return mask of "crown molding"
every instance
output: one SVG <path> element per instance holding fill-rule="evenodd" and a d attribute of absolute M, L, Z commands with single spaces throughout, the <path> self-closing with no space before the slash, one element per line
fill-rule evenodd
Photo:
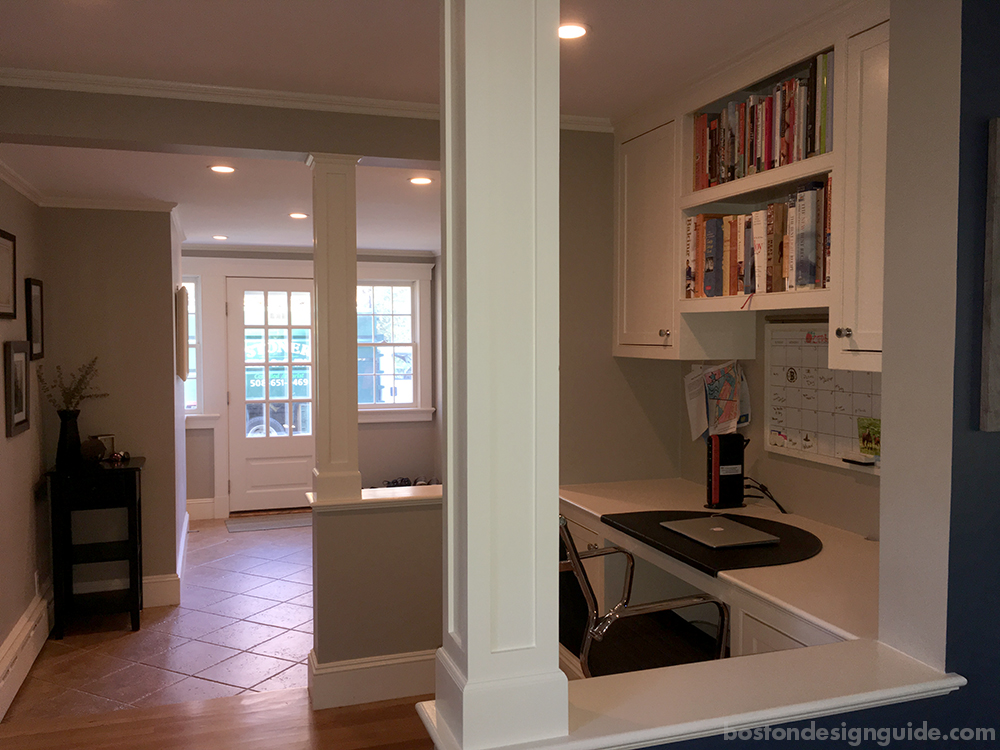
<path fill-rule="evenodd" d="M 614 131 L 610 118 L 593 117 L 573 115 L 560 115 L 560 129 L 569 130 L 593 132 L 613 133 Z"/>
<path fill-rule="evenodd" d="M 0 68 L 0 85 L 25 88 L 34 88 L 104 94 L 139 96 L 270 107 L 435 120 L 440 119 L 440 107 L 435 104 L 268 90 L 88 74 L 8 68 Z M 598 132 L 614 132 L 609 118 L 564 115 L 560 119 L 562 129 Z"/>
<path fill-rule="evenodd" d="M 182 244 L 182 257 L 206 258 L 259 259 L 313 261 L 313 247 L 276 246 L 264 245 L 259 246 L 247 245 L 228 245 L 188 243 Z"/>
<path fill-rule="evenodd" d="M 0 68 L 0 84 L 9 86 L 110 94 L 193 100 L 221 103 L 372 115 L 394 116 L 421 119 L 439 119 L 439 107 L 435 104 L 391 101 L 372 99 L 222 86 L 87 74 L 5 68 Z"/>
<path fill-rule="evenodd" d="M 41 206 L 43 201 L 43 195 L 24 178 L 0 159 L 0 179 L 12 188 L 21 194 L 37 206 Z"/>
<path fill-rule="evenodd" d="M 131 211 L 156 212 L 171 212 L 179 205 L 174 202 L 145 199 L 107 199 L 75 198 L 53 198 L 43 197 L 38 206 L 45 208 Z"/>

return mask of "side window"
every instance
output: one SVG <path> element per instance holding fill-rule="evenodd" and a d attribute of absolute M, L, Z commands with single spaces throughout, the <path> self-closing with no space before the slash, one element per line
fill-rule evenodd
<path fill-rule="evenodd" d="M 358 391 L 359 421 L 428 421 L 434 412 L 431 403 L 430 281 L 432 266 L 425 264 L 383 263 L 359 263 L 357 293 Z"/>
<path fill-rule="evenodd" d="M 200 278 L 195 276 L 184 276 L 182 282 L 188 293 L 188 338 L 189 368 L 188 377 L 184 384 L 185 410 L 189 412 L 196 412 L 201 410 L 202 400 L 202 379 L 200 370 L 201 356 L 200 305 Z"/>

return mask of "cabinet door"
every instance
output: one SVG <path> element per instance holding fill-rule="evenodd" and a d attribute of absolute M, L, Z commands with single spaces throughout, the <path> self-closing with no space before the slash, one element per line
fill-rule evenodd
<path fill-rule="evenodd" d="M 846 75 L 846 143 L 844 184 L 843 263 L 840 276 L 841 292 L 831 311 L 831 366 L 844 369 L 881 370 L 886 147 L 889 58 L 889 22 L 848 39 Z"/>
<path fill-rule="evenodd" d="M 642 345 L 671 346 L 674 311 L 678 292 L 676 288 L 673 257 L 675 210 L 675 123 L 672 121 L 620 145 L 618 164 L 618 211 L 615 304 L 616 343 L 622 345 Z"/>

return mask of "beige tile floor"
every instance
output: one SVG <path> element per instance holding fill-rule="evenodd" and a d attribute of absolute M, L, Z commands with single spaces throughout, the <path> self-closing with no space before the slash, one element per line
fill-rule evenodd
<path fill-rule="evenodd" d="M 223 521 L 191 522 L 180 606 L 143 609 L 140 631 L 130 632 L 127 614 L 73 621 L 62 641 L 48 640 L 2 723 L 105 712 L 135 706 L 160 705 L 271 690 L 306 686 L 308 653 L 312 646 L 312 576 L 311 529 L 307 527 L 230 534 Z"/>

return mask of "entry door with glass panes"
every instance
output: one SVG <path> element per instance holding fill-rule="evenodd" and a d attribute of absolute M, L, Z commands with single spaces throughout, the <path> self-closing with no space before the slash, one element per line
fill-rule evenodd
<path fill-rule="evenodd" d="M 315 373 L 313 356 L 312 279 L 268 279 L 228 278 L 227 297 L 229 366 L 230 511 L 294 508 L 308 505 L 305 495 L 312 487 L 315 447 L 313 431 L 313 408 Z"/>

